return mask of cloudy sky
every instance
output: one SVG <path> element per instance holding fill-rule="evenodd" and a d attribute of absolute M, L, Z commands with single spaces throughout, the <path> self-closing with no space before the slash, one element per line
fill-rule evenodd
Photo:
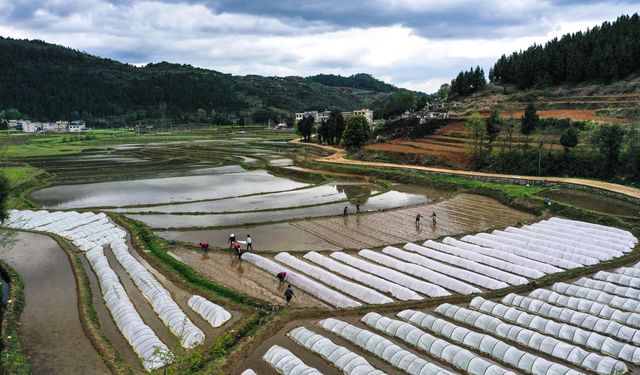
<path fill-rule="evenodd" d="M 488 1 L 478 0 L 239 0 L 185 1 L 79 0 L 0 0 L 0 35 L 5 37 L 39 39 L 134 64 L 165 61 L 189 64 L 234 74 L 289 75 L 311 75 L 319 73 L 349 74 L 366 72 L 401 87 L 432 92 L 462 69 L 478 64 L 487 70 L 499 56 L 566 33 L 582 30 L 605 21 L 640 10 L 640 1 L 572 0 L 565 1 L 503 0 Z"/>

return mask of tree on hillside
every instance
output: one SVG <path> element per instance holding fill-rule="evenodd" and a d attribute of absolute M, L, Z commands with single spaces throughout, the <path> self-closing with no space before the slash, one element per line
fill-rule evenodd
<path fill-rule="evenodd" d="M 490 115 L 485 121 L 485 126 L 487 142 L 487 154 L 490 156 L 492 152 L 494 143 L 501 131 L 503 123 L 503 121 L 498 111 L 497 110 L 493 110 Z"/>
<path fill-rule="evenodd" d="M 356 115 L 349 117 L 343 137 L 344 137 L 344 144 L 348 151 L 358 150 L 364 146 L 371 136 L 371 128 L 366 118 L 361 115 Z"/>
<path fill-rule="evenodd" d="M 526 140 L 525 149 L 528 145 L 529 137 L 536 129 L 540 123 L 540 119 L 538 115 L 535 107 L 533 104 L 529 104 L 526 108 L 522 117 L 521 122 L 521 133 L 526 136 Z"/>
<path fill-rule="evenodd" d="M 452 96 L 465 96 L 480 90 L 486 86 L 486 80 L 484 72 L 478 65 L 476 68 L 472 68 L 468 71 L 461 71 L 451 83 L 451 92 Z"/>
<path fill-rule="evenodd" d="M 323 119 L 320 124 L 317 130 L 317 133 L 318 143 L 328 142 L 326 143 L 330 144 L 329 139 L 329 130 L 328 123 Z"/>
<path fill-rule="evenodd" d="M 436 97 L 437 95 L 438 99 L 443 101 L 448 99 L 449 96 L 451 92 L 451 85 L 447 83 L 443 83 L 445 84 L 442 84 L 437 92 Z"/>
<path fill-rule="evenodd" d="M 578 131 L 575 127 L 571 126 L 562 133 L 560 137 L 560 144 L 563 146 L 565 153 L 569 153 L 571 149 L 577 146 L 579 141 L 578 136 Z"/>
<path fill-rule="evenodd" d="M 339 144 L 343 134 L 345 127 L 345 122 L 343 116 L 339 110 L 332 110 L 329 115 L 327 122 L 327 137 L 326 141 L 331 145 Z"/>
<path fill-rule="evenodd" d="M 620 165 L 621 150 L 624 138 L 624 130 L 620 124 L 599 124 L 592 129 L 589 136 L 590 143 L 596 147 L 599 152 L 603 157 L 603 171 L 605 176 L 610 178 L 615 176 Z"/>
<path fill-rule="evenodd" d="M 394 94 L 386 104 L 384 108 L 384 117 L 389 118 L 394 116 L 398 116 L 407 111 L 414 109 L 417 101 L 415 93 L 407 90 L 401 90 Z"/>
<path fill-rule="evenodd" d="M 0 119 L 7 120 L 15 120 L 23 118 L 21 113 L 18 109 L 14 108 L 9 108 L 2 111 L 0 111 Z"/>
<path fill-rule="evenodd" d="M 627 175 L 636 181 L 640 181 L 640 118 L 638 121 L 628 126 L 625 132 L 621 153 L 621 158 L 625 166 Z"/>
<path fill-rule="evenodd" d="M 487 130 L 485 121 L 477 111 L 467 118 L 465 125 L 465 131 L 468 137 L 470 137 L 473 141 L 470 152 L 476 168 L 482 167 L 484 163 L 484 138 Z"/>
<path fill-rule="evenodd" d="M 305 142 L 310 142 L 314 129 L 314 118 L 310 116 L 306 116 L 297 123 L 297 129 L 298 133 L 302 136 Z"/>

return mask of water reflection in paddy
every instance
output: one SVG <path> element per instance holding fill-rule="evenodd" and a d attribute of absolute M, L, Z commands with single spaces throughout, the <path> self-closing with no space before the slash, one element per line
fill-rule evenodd
<path fill-rule="evenodd" d="M 265 171 L 257 170 L 237 173 L 199 175 L 195 176 L 160 178 L 125 181 L 104 182 L 91 184 L 63 185 L 51 187 L 39 190 L 31 194 L 31 199 L 42 207 L 59 209 L 70 208 L 107 206 L 112 207 L 119 207 L 131 205 L 157 204 L 175 202 L 214 199 L 260 193 L 288 190 L 304 187 L 309 185 L 279 177 L 274 176 Z"/>

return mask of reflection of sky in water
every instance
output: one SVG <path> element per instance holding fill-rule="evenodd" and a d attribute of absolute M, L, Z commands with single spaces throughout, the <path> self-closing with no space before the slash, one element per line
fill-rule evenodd
<path fill-rule="evenodd" d="M 209 227 L 278 221 L 301 218 L 334 215 L 341 215 L 343 209 L 346 204 L 342 202 L 338 203 L 309 207 L 275 211 L 228 214 L 198 215 L 173 215 L 169 214 L 147 215 L 139 215 L 131 214 L 127 216 L 143 222 L 152 227 L 157 228 Z M 366 202 L 362 202 L 361 211 L 372 211 L 406 206 L 424 203 L 429 200 L 422 194 L 416 194 L 391 191 L 369 198 Z M 355 209 L 354 205 L 350 205 L 352 213 Z"/>
<path fill-rule="evenodd" d="M 364 204 L 370 195 L 378 193 L 376 185 L 362 184 L 349 184 L 334 183 L 292 191 L 225 199 L 215 201 L 168 205 L 139 208 L 127 208 L 114 210 L 120 212 L 213 212 L 243 212 L 257 210 L 274 209 L 319 204 L 357 198 Z"/>
<path fill-rule="evenodd" d="M 287 190 L 303 187 L 308 185 L 283 178 L 273 176 L 265 171 L 250 171 L 238 173 L 149 179 L 88 184 L 56 186 L 39 190 L 33 193 L 31 197 L 35 202 L 44 207 L 53 208 L 65 208 L 111 206 L 120 207 L 130 205 L 153 204 L 223 198 L 259 193 Z"/>

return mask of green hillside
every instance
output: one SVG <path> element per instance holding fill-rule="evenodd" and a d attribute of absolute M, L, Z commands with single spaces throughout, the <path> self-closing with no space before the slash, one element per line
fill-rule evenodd
<path fill-rule="evenodd" d="M 19 40 L 0 37 L 0 88 L 0 109 L 15 107 L 32 118 L 41 119 L 90 118 L 110 116 L 122 116 L 134 114 L 138 118 L 157 118 L 161 116 L 162 103 L 166 104 L 165 115 L 169 118 L 176 118 L 195 113 L 200 109 L 218 114 L 248 114 L 259 110 L 284 113 L 314 109 L 337 108 L 348 110 L 360 107 L 365 103 L 383 103 L 388 91 L 388 85 L 368 75 L 356 75 L 369 77 L 367 90 L 343 90 L 323 84 L 315 79 L 299 77 L 264 77 L 255 75 L 235 76 L 188 65 L 171 64 L 165 62 L 138 67 L 112 60 L 94 56 L 68 48 L 39 41 Z"/>

